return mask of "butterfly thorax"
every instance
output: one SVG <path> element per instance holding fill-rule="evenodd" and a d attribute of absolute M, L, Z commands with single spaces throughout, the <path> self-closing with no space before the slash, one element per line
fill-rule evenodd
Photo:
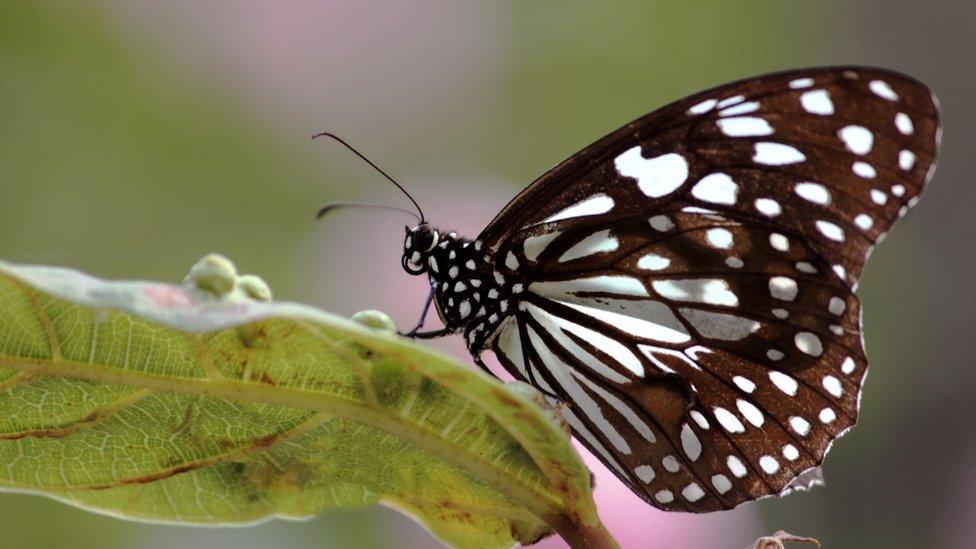
<path fill-rule="evenodd" d="M 486 348 L 502 323 L 510 317 L 516 295 L 522 292 L 523 284 L 508 271 L 504 273 L 492 263 L 492 256 L 483 247 L 481 242 L 469 240 L 452 232 L 443 232 L 425 223 L 408 230 L 404 243 L 403 268 L 409 273 L 415 275 L 428 274 L 438 313 L 447 328 L 456 333 L 463 331 L 468 348 L 475 354 Z"/>

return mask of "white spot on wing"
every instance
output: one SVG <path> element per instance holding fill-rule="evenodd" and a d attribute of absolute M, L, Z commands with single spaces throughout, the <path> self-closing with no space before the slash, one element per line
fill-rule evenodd
<path fill-rule="evenodd" d="M 752 393 L 755 389 L 756 385 L 750 380 L 742 376 L 733 376 L 733 383 L 743 391 L 747 393 Z"/>
<path fill-rule="evenodd" d="M 603 193 L 599 193 L 588 198 L 544 220 L 543 223 L 557 221 L 565 219 L 603 214 L 612 210 L 614 206 L 614 202 L 612 198 Z"/>
<path fill-rule="evenodd" d="M 744 478 L 747 474 L 747 470 L 743 463 L 736 456 L 730 455 L 727 459 L 727 465 L 731 473 L 737 478 Z"/>
<path fill-rule="evenodd" d="M 511 270 L 517 270 L 519 266 L 519 262 L 513 252 L 509 251 L 507 255 L 506 254 L 505 266 Z"/>
<path fill-rule="evenodd" d="M 696 183 L 692 189 L 692 195 L 701 200 L 714 203 L 731 205 L 735 203 L 738 187 L 732 179 L 726 173 L 714 173 L 706 176 Z"/>
<path fill-rule="evenodd" d="M 912 151 L 906 150 L 902 150 L 899 154 L 899 166 L 902 170 L 907 171 L 913 168 L 916 160 L 916 155 Z"/>
<path fill-rule="evenodd" d="M 573 301 L 572 297 L 578 297 L 576 294 L 590 292 L 602 292 L 628 296 L 651 297 L 642 282 L 635 278 L 622 275 L 600 275 L 595 277 L 580 278 L 564 281 L 557 281 L 535 282 L 529 286 L 529 290 L 539 295 L 559 300 L 568 300 Z"/>
<path fill-rule="evenodd" d="M 649 222 L 652 228 L 656 230 L 661 232 L 665 232 L 670 230 L 674 228 L 674 224 L 667 216 L 663 215 L 655 215 L 650 218 Z"/>
<path fill-rule="evenodd" d="M 894 91 L 888 83 L 882 80 L 872 80 L 869 84 L 870 90 L 878 96 L 890 101 L 895 101 L 898 99 L 898 95 Z"/>
<path fill-rule="evenodd" d="M 682 489 L 682 495 L 686 500 L 690 502 L 694 502 L 700 500 L 705 494 L 704 490 L 696 483 L 692 482 L 686 486 Z"/>
<path fill-rule="evenodd" d="M 707 99 L 695 105 L 688 109 L 687 113 L 694 115 L 698 115 L 703 114 L 713 109 L 717 103 L 717 99 Z"/>
<path fill-rule="evenodd" d="M 771 135 L 774 131 L 770 124 L 764 118 L 743 116 L 741 117 L 723 118 L 716 121 L 716 123 L 723 134 L 729 137 L 750 137 Z"/>
<path fill-rule="evenodd" d="M 525 257 L 531 261 L 536 261 L 544 251 L 561 233 L 560 231 L 554 231 L 526 238 L 523 243 Z"/>
<path fill-rule="evenodd" d="M 741 103 L 737 105 L 725 108 L 719 112 L 719 116 L 732 116 L 745 114 L 753 112 L 759 109 L 760 106 L 758 101 L 756 101 Z"/>
<path fill-rule="evenodd" d="M 822 383 L 823 387 L 832 395 L 837 398 L 840 398 L 843 392 L 842 384 L 840 383 L 839 379 L 831 375 L 827 375 L 823 377 Z"/>
<path fill-rule="evenodd" d="M 841 367 L 841 371 L 845 374 L 850 375 L 855 369 L 855 364 L 853 359 L 848 356 L 843 360 Z"/>
<path fill-rule="evenodd" d="M 815 225 L 821 234 L 827 238 L 839 242 L 844 242 L 845 238 L 844 231 L 840 227 L 833 223 L 825 220 L 816 220 Z"/>
<path fill-rule="evenodd" d="M 742 339 L 758 331 L 760 327 L 760 323 L 756 321 L 735 315 L 688 308 L 680 308 L 679 312 L 698 332 L 702 336 L 707 338 L 734 341 Z"/>
<path fill-rule="evenodd" d="M 870 194 L 871 198 L 874 203 L 880 205 L 884 205 L 887 201 L 888 197 L 885 193 L 877 189 L 871 189 Z"/>
<path fill-rule="evenodd" d="M 619 240 L 608 230 L 603 230 L 589 235 L 568 249 L 558 260 L 560 262 L 565 262 L 586 257 L 591 255 L 610 252 L 617 250 L 619 246 Z"/>
<path fill-rule="evenodd" d="M 764 472 L 768 474 L 774 474 L 779 471 L 780 466 L 777 460 L 771 456 L 765 455 L 760 458 L 759 463 Z"/>
<path fill-rule="evenodd" d="M 819 420 L 824 424 L 828 424 L 836 420 L 836 412 L 832 409 L 828 407 L 821 410 L 818 416 Z"/>
<path fill-rule="evenodd" d="M 719 249 L 730 249 L 733 243 L 733 238 L 732 234 L 729 230 L 722 228 L 713 228 L 706 231 L 706 238 L 710 245 Z"/>
<path fill-rule="evenodd" d="M 616 169 L 621 176 L 635 178 L 641 191 L 647 196 L 654 198 L 664 196 L 671 193 L 681 186 L 686 180 L 688 175 L 688 163 L 680 154 L 670 153 L 648 159 L 642 156 L 640 146 L 635 146 L 615 158 L 614 162 Z"/>
<path fill-rule="evenodd" d="M 812 86 L 814 84 L 814 80 L 811 78 L 799 78 L 789 82 L 789 87 L 792 89 L 800 89 Z"/>
<path fill-rule="evenodd" d="M 900 112 L 895 115 L 895 124 L 898 130 L 904 135 L 911 135 L 914 131 L 914 127 L 912 122 L 909 116 L 904 113 Z"/>
<path fill-rule="evenodd" d="M 706 418 L 698 410 L 693 410 L 688 413 L 692 418 L 699 426 L 701 428 L 706 430 L 710 428 L 710 425 Z"/>
<path fill-rule="evenodd" d="M 646 484 L 650 483 L 655 477 L 655 473 L 652 467 L 645 465 L 641 465 L 634 469 L 635 473 L 640 480 Z"/>
<path fill-rule="evenodd" d="M 814 90 L 803 93 L 800 97 L 801 107 L 810 114 L 825 115 L 830 115 L 834 113 L 834 106 L 826 90 Z"/>
<path fill-rule="evenodd" d="M 790 244 L 789 240 L 786 236 L 779 233 L 771 233 L 769 237 L 770 245 L 775 249 L 782 252 L 788 252 L 790 248 Z"/>
<path fill-rule="evenodd" d="M 852 164 L 852 172 L 861 177 L 870 179 L 876 177 L 877 173 L 873 166 L 865 162 L 857 161 Z"/>
<path fill-rule="evenodd" d="M 769 374 L 770 379 L 776 387 L 789 396 L 795 396 L 798 388 L 798 382 L 793 377 L 773 369 Z"/>
<path fill-rule="evenodd" d="M 725 475 L 721 474 L 716 474 L 712 476 L 712 483 L 715 488 L 720 494 L 724 494 L 730 490 L 732 486 L 731 481 Z"/>
<path fill-rule="evenodd" d="M 764 422 L 764 416 L 761 411 L 748 401 L 739 398 L 736 402 L 738 408 L 740 412 L 751 424 L 758 428 L 762 426 Z"/>
<path fill-rule="evenodd" d="M 752 159 L 755 162 L 768 165 L 786 165 L 801 162 L 806 159 L 804 154 L 792 146 L 773 142 L 759 142 L 754 144 L 755 153 Z"/>
<path fill-rule="evenodd" d="M 794 190 L 798 196 L 810 202 L 821 205 L 827 205 L 831 202 L 831 197 L 827 188 L 823 184 L 812 182 L 801 182 L 796 184 Z"/>
<path fill-rule="evenodd" d="M 798 286 L 795 280 L 791 278 L 783 276 L 775 276 L 770 278 L 769 285 L 770 294 L 774 298 L 785 301 L 792 301 L 796 298 L 798 291 Z"/>
<path fill-rule="evenodd" d="M 654 254 L 649 253 L 643 256 L 638 260 L 637 265 L 638 268 L 646 270 L 662 270 L 666 268 L 670 265 L 670 259 Z"/>
<path fill-rule="evenodd" d="M 672 327 L 656 322 L 652 322 L 633 316 L 604 310 L 573 303 L 563 302 L 564 304 L 613 327 L 641 338 L 647 338 L 668 343 L 683 343 L 690 340 L 690 335 L 682 330 L 676 329 L 682 326 L 673 319 L 669 309 L 661 304 L 660 312 L 670 317 L 667 321 Z"/>
<path fill-rule="evenodd" d="M 671 300 L 698 302 L 716 305 L 737 306 L 739 302 L 737 297 L 731 290 L 727 282 L 721 279 L 678 279 L 674 280 L 656 280 L 652 282 L 653 287 L 661 296 Z"/>
<path fill-rule="evenodd" d="M 801 436 L 805 436 L 809 433 L 810 429 L 810 423 L 805 419 L 801 417 L 797 416 L 792 416 L 789 420 L 790 425 L 793 430 Z"/>
<path fill-rule="evenodd" d="M 725 98 L 718 102 L 717 107 L 720 109 L 733 105 L 740 103 L 745 99 L 745 95 L 738 95 Z"/>
<path fill-rule="evenodd" d="M 819 337 L 814 333 L 806 331 L 802 331 L 795 334 L 794 341 L 797 348 L 802 352 L 811 356 L 817 357 L 823 354 L 823 344 Z"/>
<path fill-rule="evenodd" d="M 808 262 L 802 261 L 796 263 L 796 269 L 801 272 L 809 274 L 815 274 L 819 271 L 811 264 Z"/>
<path fill-rule="evenodd" d="M 871 229 L 874 222 L 872 217 L 866 214 L 862 213 L 855 217 L 854 221 L 857 226 L 863 230 L 867 231 Z"/>
<path fill-rule="evenodd" d="M 874 138 L 873 133 L 865 127 L 856 125 L 850 125 L 844 127 L 838 131 L 838 135 L 845 145 L 848 150 L 858 155 L 863 155 L 869 153 L 872 149 Z"/>
<path fill-rule="evenodd" d="M 715 416 L 724 429 L 730 433 L 744 432 L 745 428 L 739 419 L 733 414 L 724 408 L 720 407 L 716 407 L 712 410 Z"/>
<path fill-rule="evenodd" d="M 680 436 L 682 447 L 686 455 L 693 461 L 697 460 L 700 456 L 702 451 L 702 446 L 701 442 L 688 423 L 684 423 L 682 428 Z"/>
<path fill-rule="evenodd" d="M 757 210 L 761 213 L 769 217 L 774 217 L 780 215 L 782 212 L 781 206 L 775 200 L 768 198 L 758 198 L 754 203 Z"/>

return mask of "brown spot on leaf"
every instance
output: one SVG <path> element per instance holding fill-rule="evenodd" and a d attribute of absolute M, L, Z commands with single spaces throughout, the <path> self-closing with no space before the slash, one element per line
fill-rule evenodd
<path fill-rule="evenodd" d="M 514 398 L 505 391 L 496 387 L 492 387 L 495 398 L 502 402 L 504 404 L 508 406 L 519 408 L 523 406 L 522 402 Z"/>
<path fill-rule="evenodd" d="M 262 370 L 258 379 L 260 383 L 272 386 L 276 386 L 277 384 L 273 378 L 265 371 Z"/>

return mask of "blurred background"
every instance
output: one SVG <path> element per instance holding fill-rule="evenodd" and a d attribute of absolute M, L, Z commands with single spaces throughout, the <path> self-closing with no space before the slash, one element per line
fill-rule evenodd
<path fill-rule="evenodd" d="M 401 227 L 411 219 L 388 213 L 344 212 L 318 224 L 311 218 L 319 203 L 340 198 L 400 204 L 405 200 L 373 172 L 332 143 L 309 141 L 312 132 L 329 128 L 354 143 L 408 186 L 435 222 L 473 237 L 516 192 L 552 165 L 609 131 L 671 100 L 729 80 L 781 69 L 824 64 L 873 64 L 904 71 L 932 85 L 942 102 L 945 132 L 938 172 L 923 200 L 874 254 L 860 288 L 871 368 L 858 427 L 835 445 L 825 467 L 828 487 L 706 516 L 667 514 L 644 505 L 593 459 L 600 513 L 624 547 L 742 547 L 758 536 L 780 529 L 818 537 L 828 547 L 971 547 L 976 536 L 976 354 L 974 344 L 976 239 L 974 186 L 976 133 L 975 5 L 969 2 L 890 0 L 856 2 L 629 2 L 617 3 L 402 1 L 279 2 L 107 0 L 75 2 L 4 0 L 0 10 L 0 259 L 73 266 L 103 277 L 179 280 L 193 261 L 210 250 L 228 254 L 243 271 L 262 274 L 281 299 L 306 302 L 347 315 L 366 307 L 386 310 L 402 326 L 412 325 L 425 297 L 425 283 L 400 271 Z M 273 522 L 246 529 L 203 529 L 129 523 L 88 513 L 39 497 L 0 493 L 1 547 L 146 548 L 430 547 L 438 544 L 410 520 L 384 508 L 330 513 L 302 523 Z M 457 340 L 439 346 L 469 361 Z"/>

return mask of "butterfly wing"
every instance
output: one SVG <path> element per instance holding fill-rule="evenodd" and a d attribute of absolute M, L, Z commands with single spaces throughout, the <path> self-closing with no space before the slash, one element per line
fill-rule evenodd
<path fill-rule="evenodd" d="M 517 196 L 479 237 L 494 254 L 498 269 L 526 283 L 517 312 L 495 338 L 492 348 L 509 371 L 565 401 L 564 414 L 578 437 L 639 495 L 660 508 L 700 512 L 723 509 L 798 486 L 793 481 L 821 463 L 832 441 L 855 423 L 866 364 L 861 338 L 859 304 L 853 292 L 869 251 L 916 200 L 931 173 L 938 143 L 938 110 L 927 87 L 908 77 L 879 69 L 847 67 L 790 71 L 725 85 L 664 107 L 612 133 L 550 171 Z"/>

